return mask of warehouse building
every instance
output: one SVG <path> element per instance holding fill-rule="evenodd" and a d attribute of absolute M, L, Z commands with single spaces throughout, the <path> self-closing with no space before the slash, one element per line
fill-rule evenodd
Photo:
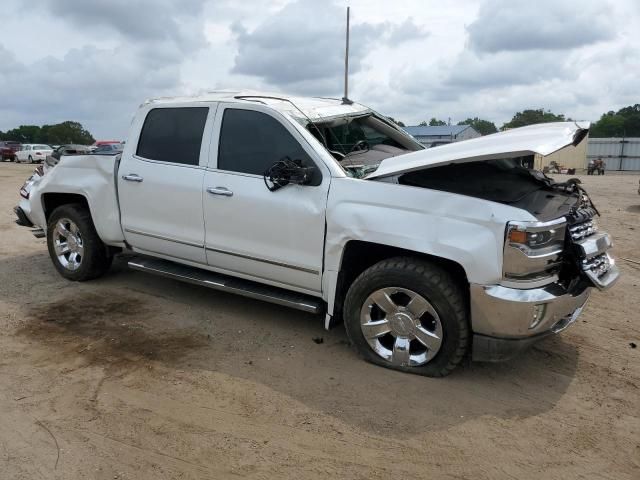
<path fill-rule="evenodd" d="M 640 138 L 634 137 L 632 138 L 593 138 L 589 139 L 586 157 L 586 161 L 595 160 L 601 157 L 605 162 L 607 171 L 640 171 Z"/>
<path fill-rule="evenodd" d="M 404 130 L 426 147 L 429 148 L 441 145 L 479 137 L 482 135 L 469 125 L 447 125 L 445 126 L 410 126 L 404 127 Z"/>

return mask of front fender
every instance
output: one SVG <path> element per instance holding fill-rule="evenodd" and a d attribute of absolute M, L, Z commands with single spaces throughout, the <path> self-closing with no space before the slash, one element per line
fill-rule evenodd
<path fill-rule="evenodd" d="M 332 182 L 327 211 L 327 238 L 325 250 L 325 265 L 327 271 L 339 271 L 343 250 L 350 240 L 360 240 L 395 247 L 448 259 L 461 265 L 471 283 L 488 284 L 498 282 L 502 275 L 502 253 L 505 225 L 508 220 L 533 220 L 532 216 L 526 211 L 493 202 L 451 193 L 384 182 L 346 178 L 340 178 Z"/>

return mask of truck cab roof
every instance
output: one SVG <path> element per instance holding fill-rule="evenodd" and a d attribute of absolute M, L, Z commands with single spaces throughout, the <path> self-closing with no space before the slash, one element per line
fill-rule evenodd
<path fill-rule="evenodd" d="M 297 119 L 305 123 L 309 121 L 316 122 L 324 122 L 336 117 L 367 114 L 371 109 L 359 103 L 345 103 L 342 99 L 322 97 L 307 97 L 287 95 L 281 93 L 250 90 L 218 90 L 191 96 L 161 97 L 146 100 L 142 105 L 156 104 L 161 105 L 179 103 L 217 102 L 236 103 L 260 103 L 268 107 Z"/>

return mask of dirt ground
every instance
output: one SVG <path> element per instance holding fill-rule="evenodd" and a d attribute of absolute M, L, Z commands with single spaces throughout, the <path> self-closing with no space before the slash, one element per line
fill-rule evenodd
<path fill-rule="evenodd" d="M 20 186 L 33 167 L 0 162 L 0 479 L 214 479 L 243 477 L 255 479 L 371 478 L 506 479 L 640 479 L 640 329 L 640 264 L 625 261 L 620 257 L 640 261 L 640 201 L 637 176 L 582 177 L 602 214 L 600 225 L 612 234 L 623 277 L 613 291 L 595 292 L 579 321 L 562 334 L 547 339 L 516 360 L 502 364 L 468 364 L 442 380 L 397 373 L 362 362 L 348 346 L 343 328 L 325 333 L 320 317 L 127 270 L 120 261 L 104 279 L 81 284 L 64 281 L 51 266 L 44 240 L 35 239 L 27 229 L 15 225 L 12 211 Z"/>

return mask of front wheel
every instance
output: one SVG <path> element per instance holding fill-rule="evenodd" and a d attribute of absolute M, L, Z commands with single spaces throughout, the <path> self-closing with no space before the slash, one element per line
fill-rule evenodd
<path fill-rule="evenodd" d="M 465 297 L 461 288 L 447 271 L 436 265 L 420 259 L 405 257 L 398 257 L 382 261 L 366 270 L 354 282 L 347 293 L 344 309 L 346 330 L 350 340 L 364 359 L 376 364 L 401 371 L 435 377 L 447 376 L 462 360 L 468 349 L 470 331 Z"/>
<path fill-rule="evenodd" d="M 72 281 L 85 281 L 99 277 L 106 273 L 112 263 L 112 256 L 108 255 L 107 248 L 100 239 L 95 229 L 90 213 L 84 206 L 77 204 L 59 206 L 52 212 L 47 225 L 47 243 L 49 253 L 55 267 L 62 276 Z"/>

